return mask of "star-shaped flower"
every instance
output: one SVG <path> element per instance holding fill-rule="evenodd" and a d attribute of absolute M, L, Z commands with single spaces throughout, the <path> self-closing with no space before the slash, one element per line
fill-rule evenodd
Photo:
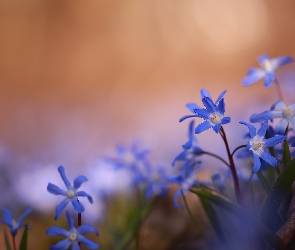
<path fill-rule="evenodd" d="M 66 215 L 69 226 L 69 231 L 66 230 L 66 229 L 54 226 L 49 228 L 46 233 L 46 235 L 53 236 L 64 236 L 67 238 L 65 239 L 60 241 L 54 245 L 50 247 L 50 250 L 63 250 L 68 249 L 72 244 L 72 250 L 79 250 L 81 249 L 79 245 L 79 243 L 83 243 L 87 248 L 92 249 L 97 249 L 99 248 L 99 244 L 95 242 L 91 241 L 81 234 L 84 234 L 93 231 L 98 236 L 99 234 L 97 230 L 93 227 L 89 225 L 82 225 L 77 228 L 77 230 L 74 226 L 74 222 L 70 215 L 68 211 L 66 211 Z"/>
<path fill-rule="evenodd" d="M 274 130 L 275 134 L 285 134 L 288 124 L 294 131 L 295 129 L 295 103 L 294 103 L 287 107 L 283 101 L 278 101 L 278 102 L 274 104 L 271 108 L 271 110 L 263 112 L 259 114 L 255 114 L 251 116 L 250 121 L 256 123 L 254 122 L 259 122 L 263 121 L 266 116 L 269 120 L 271 120 L 275 118 L 281 118 L 281 119 L 277 125 Z"/>
<path fill-rule="evenodd" d="M 0 222 L 4 223 L 6 225 L 10 228 L 11 235 L 14 237 L 16 236 L 18 230 L 23 227 L 28 225 L 25 224 L 22 224 L 22 222 L 27 215 L 32 212 L 32 209 L 28 209 L 20 216 L 18 220 L 14 220 L 12 215 L 10 211 L 6 209 L 3 210 L 4 216 L 4 220 L 0 220 Z"/>
<path fill-rule="evenodd" d="M 294 61 L 291 57 L 285 56 L 283 56 L 276 58 L 271 59 L 265 54 L 258 58 L 258 61 L 261 67 L 262 68 L 253 67 L 249 69 L 248 74 L 243 80 L 242 82 L 244 86 L 247 86 L 257 82 L 258 81 L 263 78 L 265 78 L 264 81 L 264 86 L 267 87 L 271 86 L 275 79 L 276 79 L 275 70 L 281 66 L 283 65 Z"/>
<path fill-rule="evenodd" d="M 222 124 L 226 124 L 230 122 L 230 117 L 225 117 L 224 115 L 225 109 L 225 105 L 223 97 L 219 102 L 217 107 L 216 103 L 215 105 L 213 102 L 210 98 L 206 97 L 205 96 L 202 100 L 203 103 L 206 108 L 204 109 L 200 109 L 194 110 L 195 113 L 197 117 L 203 118 L 205 121 L 197 126 L 195 129 L 195 133 L 198 134 L 212 127 L 215 132 L 218 133 Z M 187 118 L 193 116 L 186 116 L 182 118 L 179 120 L 182 121 Z"/>
<path fill-rule="evenodd" d="M 66 197 L 60 204 L 56 206 L 56 211 L 54 219 L 57 220 L 60 215 L 61 215 L 62 211 L 67 205 L 70 201 L 71 202 L 73 206 L 75 211 L 78 213 L 82 213 L 84 210 L 84 206 L 79 201 L 77 198 L 78 196 L 87 197 L 90 203 L 92 204 L 93 200 L 91 196 L 89 195 L 84 191 L 78 191 L 82 183 L 88 181 L 87 177 L 80 175 L 74 179 L 74 185 L 72 186 L 66 176 L 64 168 L 61 165 L 58 169 L 59 172 L 61 177 L 67 188 L 67 190 L 63 190 L 51 183 L 48 183 L 47 190 L 51 193 L 55 195 L 62 195 Z"/>
<path fill-rule="evenodd" d="M 264 122 L 256 134 L 256 128 L 251 124 L 242 121 L 239 123 L 246 125 L 249 129 L 250 135 L 250 139 L 248 143 L 247 144 L 247 149 L 251 150 L 253 152 L 254 160 L 253 173 L 257 172 L 261 166 L 260 158 L 267 162 L 274 167 L 277 166 L 277 162 L 276 158 L 269 154 L 265 149 L 265 147 L 271 147 L 275 145 L 280 143 L 286 139 L 286 136 L 279 135 L 266 139 L 264 138 L 268 127 L 268 121 L 265 117 Z"/>

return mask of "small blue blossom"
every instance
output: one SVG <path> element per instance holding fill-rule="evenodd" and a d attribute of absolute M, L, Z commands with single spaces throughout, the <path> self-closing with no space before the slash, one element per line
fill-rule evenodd
<path fill-rule="evenodd" d="M 230 122 L 230 117 L 225 117 L 224 115 L 225 109 L 225 105 L 223 97 L 219 102 L 217 107 L 216 103 L 215 105 L 213 102 L 210 98 L 206 97 L 205 96 L 202 100 L 203 103 L 206 108 L 204 109 L 198 109 L 194 110 L 194 111 L 196 115 L 194 116 L 202 118 L 206 121 L 197 126 L 195 129 L 195 133 L 198 134 L 212 127 L 215 132 L 218 133 L 220 129 L 221 125 L 226 124 Z M 185 116 L 180 119 L 180 121 L 182 121 L 187 118 L 193 116 Z"/>
<path fill-rule="evenodd" d="M 196 173 L 200 168 L 200 162 L 198 162 L 193 165 L 190 166 L 190 168 L 183 168 L 187 171 L 182 171 L 180 175 L 172 177 L 169 178 L 170 181 L 175 183 L 179 185 L 180 187 L 181 188 L 177 189 L 174 195 L 173 201 L 174 207 L 178 208 L 177 198 L 181 195 L 181 190 L 185 196 L 185 194 L 187 194 L 192 186 L 199 185 L 200 183 L 196 178 Z M 196 166 L 194 165 L 199 164 Z"/>
<path fill-rule="evenodd" d="M 271 110 L 263 112 L 259 114 L 255 114 L 251 116 L 250 120 L 252 123 L 259 122 L 263 121 L 266 116 L 269 120 L 271 120 L 275 118 L 281 118 L 281 119 L 277 125 L 274 130 L 275 134 L 285 134 L 288 124 L 295 132 L 295 103 L 294 103 L 287 107 L 283 101 L 278 101 L 278 102 L 274 104 L 271 108 Z"/>
<path fill-rule="evenodd" d="M 186 119 L 188 118 L 195 117 L 199 117 L 201 116 L 197 115 L 197 110 L 202 109 L 201 107 L 194 103 L 190 103 L 186 104 L 186 106 L 194 115 L 188 115 L 181 118 L 180 121 L 181 122 Z M 201 92 L 201 99 L 203 100 L 205 97 L 210 99 L 213 103 L 213 101 L 210 94 L 207 90 L 203 88 L 200 92 Z M 226 92 L 226 90 L 224 90 L 218 97 L 214 103 L 217 105 L 221 99 L 222 99 Z"/>
<path fill-rule="evenodd" d="M 177 161 L 184 161 L 189 163 L 191 160 L 198 156 L 202 155 L 203 151 L 197 144 L 198 144 L 197 140 L 194 133 L 194 121 L 191 121 L 189 125 L 188 134 L 188 136 L 189 140 L 182 146 L 184 150 L 177 156 L 175 158 L 172 163 L 172 166 L 174 166 Z"/>
<path fill-rule="evenodd" d="M 64 168 L 61 165 L 58 169 L 58 170 L 62 179 L 66 186 L 67 190 L 63 190 L 58 187 L 54 184 L 48 182 L 47 191 L 55 195 L 62 195 L 67 197 L 60 203 L 60 204 L 56 206 L 56 211 L 54 219 L 57 220 L 68 203 L 71 202 L 73 206 L 75 211 L 78 213 L 82 213 L 84 210 L 84 206 L 79 201 L 77 197 L 81 196 L 82 197 L 87 197 L 87 198 L 92 205 L 93 201 L 92 197 L 85 192 L 86 191 L 78 191 L 82 183 L 88 181 L 87 177 L 80 175 L 74 179 L 74 185 L 72 186 L 66 176 Z"/>
<path fill-rule="evenodd" d="M 4 220 L 0 220 L 0 222 L 4 223 L 6 225 L 10 228 L 11 235 L 14 237 L 16 236 L 18 230 L 23 227 L 26 226 L 29 228 L 26 224 L 22 224 L 22 222 L 26 216 L 32 212 L 32 209 L 28 209 L 20 216 L 18 220 L 14 220 L 12 215 L 10 211 L 6 209 L 4 209 L 3 212 L 4 216 Z"/>
<path fill-rule="evenodd" d="M 50 247 L 50 250 L 65 250 L 69 248 L 72 244 L 72 250 L 79 250 L 81 249 L 79 245 L 79 243 L 83 243 L 87 248 L 92 249 L 97 249 L 99 248 L 99 244 L 95 242 L 91 241 L 81 234 L 84 234 L 92 231 L 93 232 L 98 236 L 99 234 L 97 230 L 93 227 L 89 225 L 82 225 L 80 226 L 76 229 L 74 226 L 74 222 L 70 215 L 68 211 L 66 211 L 66 215 L 69 226 L 69 231 L 66 230 L 66 229 L 54 226 L 49 228 L 46 232 L 46 235 L 51 236 L 64 236 L 67 238 L 65 239 L 60 241 L 54 245 Z"/>
<path fill-rule="evenodd" d="M 244 86 L 247 86 L 257 82 L 258 81 L 263 78 L 265 78 L 264 81 L 264 86 L 267 87 L 271 86 L 273 82 L 274 82 L 276 78 L 275 71 L 278 68 L 283 65 L 294 61 L 291 57 L 285 56 L 283 56 L 276 58 L 271 59 L 265 54 L 258 58 L 258 61 L 261 67 L 262 68 L 253 67 L 249 69 L 248 74 L 243 80 L 242 82 Z"/>
<path fill-rule="evenodd" d="M 266 139 L 264 138 L 268 127 L 268 121 L 265 117 L 264 122 L 256 134 L 256 128 L 251 124 L 241 121 L 240 124 L 242 124 L 246 125 L 249 129 L 250 135 L 250 139 L 247 145 L 247 149 L 251 150 L 253 152 L 254 160 L 253 173 L 257 172 L 261 166 L 261 163 L 260 158 L 261 158 L 268 163 L 273 166 L 277 166 L 277 162 L 276 158 L 269 154 L 265 149 L 265 147 L 271 147 L 275 145 L 280 143 L 286 139 L 286 136 L 279 135 Z"/>
<path fill-rule="evenodd" d="M 117 148 L 117 156 L 116 158 L 112 158 L 108 157 L 104 159 L 109 162 L 113 165 L 116 170 L 119 169 L 123 169 L 121 168 L 132 170 L 137 170 L 139 166 L 145 159 L 150 150 L 145 148 L 143 149 L 140 148 L 140 144 L 139 141 L 135 141 L 131 146 L 131 148 L 129 148 L 123 145 L 119 145 Z"/>

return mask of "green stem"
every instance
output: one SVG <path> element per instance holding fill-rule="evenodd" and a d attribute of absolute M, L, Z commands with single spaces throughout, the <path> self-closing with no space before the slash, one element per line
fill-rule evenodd
<path fill-rule="evenodd" d="M 12 239 L 13 243 L 13 249 L 16 250 L 17 250 L 16 245 L 16 241 L 15 236 L 12 237 L 13 241 Z"/>
<path fill-rule="evenodd" d="M 247 146 L 248 145 L 241 145 L 237 147 L 231 154 L 232 158 L 234 154 L 237 150 L 238 150 Z"/>
<path fill-rule="evenodd" d="M 284 100 L 280 86 L 278 81 L 276 77 L 275 80 L 274 80 L 276 84 L 277 89 L 280 100 L 284 101 Z"/>

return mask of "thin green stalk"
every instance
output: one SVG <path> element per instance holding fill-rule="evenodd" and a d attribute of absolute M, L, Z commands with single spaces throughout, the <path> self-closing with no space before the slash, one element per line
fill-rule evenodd
<path fill-rule="evenodd" d="M 231 154 L 232 158 L 234 154 L 237 150 L 238 150 L 247 146 L 248 145 L 241 145 L 237 147 Z"/>
<path fill-rule="evenodd" d="M 284 101 L 284 100 L 280 86 L 278 81 L 276 77 L 275 80 L 274 80 L 276 84 L 275 84 L 277 88 L 278 93 L 280 100 Z"/>
<path fill-rule="evenodd" d="M 230 169 L 230 164 L 227 162 L 221 157 L 213 153 L 207 151 L 203 151 L 203 154 L 205 154 L 213 157 L 219 160 L 229 167 Z"/>

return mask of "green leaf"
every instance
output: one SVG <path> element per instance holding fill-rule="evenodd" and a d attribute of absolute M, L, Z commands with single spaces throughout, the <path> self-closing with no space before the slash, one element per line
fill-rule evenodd
<path fill-rule="evenodd" d="M 7 235 L 5 230 L 4 233 L 4 237 L 6 250 L 11 250 L 11 248 Z"/>
<path fill-rule="evenodd" d="M 20 246 L 20 250 L 27 250 L 27 244 L 28 232 L 28 228 L 27 224 L 24 228 L 24 229 L 21 240 Z"/>
<path fill-rule="evenodd" d="M 285 166 L 276 180 L 268 195 L 262 208 L 260 216 L 262 221 L 263 222 L 270 228 L 272 228 L 273 218 L 275 218 L 275 216 L 284 198 L 288 196 L 290 190 L 293 182 L 295 181 L 295 158 L 294 158 L 286 165 Z"/>
<path fill-rule="evenodd" d="M 283 162 L 284 166 L 291 161 L 291 156 L 288 143 L 287 141 L 284 141 L 283 150 Z"/>
<path fill-rule="evenodd" d="M 220 206 L 227 210 L 236 216 L 246 224 L 244 225 L 251 223 L 249 224 L 254 225 L 257 230 L 258 233 L 274 247 L 279 249 L 283 248 L 283 244 L 280 238 L 263 224 L 259 222 L 256 218 L 242 207 L 235 202 L 230 199 L 219 194 L 213 190 L 208 188 L 202 187 L 193 187 L 190 191 L 201 197 L 203 197 Z"/>

